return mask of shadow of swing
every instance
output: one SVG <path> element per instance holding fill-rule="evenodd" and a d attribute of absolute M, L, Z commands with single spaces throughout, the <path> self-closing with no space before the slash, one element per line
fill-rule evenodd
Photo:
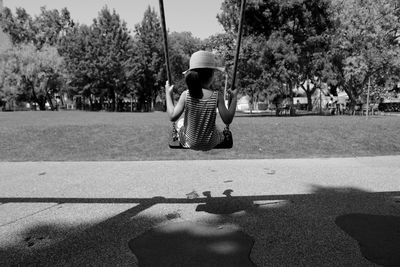
<path fill-rule="evenodd" d="M 202 211 L 213 214 L 222 215 L 232 214 L 238 212 L 247 210 L 251 210 L 256 208 L 260 205 L 254 203 L 252 200 L 244 198 L 235 198 L 231 195 L 234 190 L 228 189 L 222 193 L 227 197 L 223 198 L 213 198 L 210 191 L 203 192 L 203 194 L 206 198 L 204 204 L 200 204 L 196 207 L 196 211 Z"/>

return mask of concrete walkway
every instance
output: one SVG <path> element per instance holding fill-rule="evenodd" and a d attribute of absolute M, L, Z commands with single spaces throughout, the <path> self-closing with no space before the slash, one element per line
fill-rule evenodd
<path fill-rule="evenodd" d="M 188 221 L 221 229 L 225 227 L 237 227 L 255 240 L 250 257 L 255 266 L 376 266 L 376 263 L 388 266 L 399 263 L 400 234 L 400 156 L 362 158 L 296 159 L 256 160 L 188 161 L 116 162 L 0 162 L 0 266 L 21 265 L 60 266 L 137 266 L 137 259 L 128 246 L 129 241 L 153 227 Z"/>

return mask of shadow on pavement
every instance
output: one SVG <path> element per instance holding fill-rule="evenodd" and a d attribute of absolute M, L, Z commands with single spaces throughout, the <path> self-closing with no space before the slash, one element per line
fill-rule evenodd
<path fill-rule="evenodd" d="M 384 266 L 400 266 L 400 217 L 398 216 L 381 215 L 361 214 L 345 214 L 347 215 L 342 215 L 336 218 L 335 222 L 339 227 L 358 242 L 361 251 L 365 258 L 377 264 Z"/>
<path fill-rule="evenodd" d="M 390 235 L 395 228 L 400 214 L 400 204 L 393 200 L 400 195 L 400 192 L 384 192 L 372 193 L 354 188 L 335 188 L 312 185 L 311 194 L 248 196 L 232 196 L 232 191 L 227 190 L 224 197 L 212 197 L 210 192 L 204 192 L 205 197 L 191 199 L 154 197 L 156 198 L 0 198 L 0 203 L 131 203 L 136 205 L 115 216 L 101 222 L 79 226 L 47 224 L 39 221 L 20 232 L 26 243 L 26 247 L 16 246 L 0 247 L 0 265 L 80 266 L 85 265 L 100 266 L 137 266 L 137 260 L 128 245 L 131 240 L 141 240 L 147 233 L 154 242 L 159 236 L 158 230 L 176 226 L 173 231 L 168 231 L 168 239 L 185 240 L 187 249 L 196 249 L 207 246 L 211 247 L 210 253 L 220 250 L 225 251 L 233 244 L 248 244 L 235 251 L 243 253 L 255 240 L 251 255 L 251 261 L 257 266 L 374 266 L 363 255 L 353 238 L 361 240 L 360 244 L 375 244 L 367 247 L 375 254 L 383 248 L 375 245 L 381 239 L 368 237 L 370 228 L 362 223 L 364 219 L 383 231 L 379 233 Z M 197 204 L 197 214 L 212 213 L 214 220 L 200 219 L 191 224 L 193 213 L 187 217 L 161 213 L 148 215 L 145 211 L 156 206 L 171 204 Z M 222 229 L 234 229 L 229 226 L 237 227 L 223 237 L 234 242 L 222 243 L 217 242 L 218 246 L 212 246 L 219 238 L 217 232 Z M 200 238 L 195 246 L 190 245 L 195 237 L 191 233 L 197 229 L 202 229 L 202 233 L 210 231 L 210 238 Z M 182 253 L 178 247 L 169 244 L 168 252 L 178 258 Z M 151 257 L 159 257 L 163 252 L 155 249 Z M 390 257 L 390 249 L 384 256 Z M 375 260 L 364 254 L 370 261 Z M 197 266 L 206 266 L 202 262 Z M 393 246 L 399 245 L 394 240 Z M 272 203 L 265 205 L 262 201 Z"/>
<path fill-rule="evenodd" d="M 203 211 L 208 213 L 221 215 L 226 214 L 231 214 L 242 211 L 247 210 L 254 209 L 259 206 L 253 202 L 253 200 L 242 197 L 232 197 L 233 190 L 227 189 L 222 193 L 226 196 L 225 198 L 221 197 L 213 198 L 210 191 L 203 192 L 203 194 L 206 198 L 204 204 L 200 204 L 196 207 L 196 211 L 200 212 Z"/>
<path fill-rule="evenodd" d="M 187 222 L 176 222 L 154 228 L 139 236 L 129 241 L 129 246 L 133 253 L 137 256 L 141 267 L 153 267 L 164 266 L 168 267 L 183 266 L 199 267 L 204 266 L 233 267 L 235 266 L 246 267 L 251 267 L 256 266 L 251 261 L 249 257 L 254 241 L 252 238 L 236 227 L 229 226 L 221 227 L 210 225 L 196 223 L 185 221 Z"/>

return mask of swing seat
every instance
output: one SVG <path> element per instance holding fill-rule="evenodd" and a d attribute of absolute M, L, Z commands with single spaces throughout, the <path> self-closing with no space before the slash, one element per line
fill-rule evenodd
<path fill-rule="evenodd" d="M 233 147 L 233 139 L 231 131 L 228 129 L 224 129 L 223 133 L 224 137 L 224 141 L 212 149 L 229 149 Z M 176 133 L 174 130 L 171 135 L 171 138 L 169 142 L 169 147 L 172 149 L 191 149 L 189 148 L 183 147 L 180 143 Z"/>

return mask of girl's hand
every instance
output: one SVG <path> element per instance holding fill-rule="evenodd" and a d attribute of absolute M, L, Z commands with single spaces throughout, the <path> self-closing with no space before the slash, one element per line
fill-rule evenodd
<path fill-rule="evenodd" d="M 174 86 L 175 85 L 170 85 L 168 80 L 167 80 L 165 85 L 165 89 L 167 94 L 172 94 Z"/>

